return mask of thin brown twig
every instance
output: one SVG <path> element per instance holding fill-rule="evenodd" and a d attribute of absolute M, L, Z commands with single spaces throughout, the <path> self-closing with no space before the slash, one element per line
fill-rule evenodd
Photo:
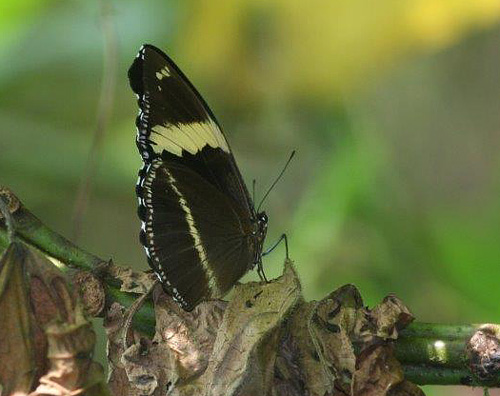
<path fill-rule="evenodd" d="M 73 240 L 77 241 L 81 233 L 83 217 L 85 213 L 92 186 L 92 182 L 97 171 L 97 162 L 99 154 L 101 150 L 103 140 L 110 118 L 113 106 L 116 81 L 116 71 L 118 62 L 116 36 L 111 16 L 112 12 L 111 2 L 108 0 L 100 0 L 101 22 L 104 42 L 103 51 L 103 67 L 102 82 L 98 107 L 96 127 L 84 172 L 75 201 L 72 219 L 73 227 Z"/>

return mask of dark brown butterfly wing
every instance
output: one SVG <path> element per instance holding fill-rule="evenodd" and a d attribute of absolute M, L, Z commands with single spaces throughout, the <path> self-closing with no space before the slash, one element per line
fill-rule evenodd
<path fill-rule="evenodd" d="M 255 264 L 255 258 L 260 256 L 263 234 L 257 243 L 256 226 L 257 222 L 254 208 L 231 151 L 218 123 L 206 103 L 189 81 L 168 56 L 153 46 L 145 45 L 140 50 L 129 71 L 130 84 L 137 96 L 140 110 L 136 123 L 138 131 L 137 145 L 145 164 L 139 175 L 137 190 L 139 201 L 139 215 L 142 221 L 141 241 L 145 248 L 150 264 L 161 280 L 164 286 L 179 302 L 184 309 L 191 310 L 199 301 L 223 296 L 245 272 Z"/>
<path fill-rule="evenodd" d="M 150 45 L 143 45 L 129 71 L 129 78 L 132 89 L 138 96 L 140 112 L 136 122 L 138 130 L 137 144 L 143 160 L 147 163 L 157 158 L 180 163 L 195 171 L 206 180 L 247 210 L 253 216 L 254 209 L 247 190 L 226 139 L 215 117 L 199 93 L 170 58 L 160 50 Z"/>
<path fill-rule="evenodd" d="M 243 216 L 230 200 L 196 173 L 182 165 L 158 159 L 144 169 L 145 173 L 142 183 L 138 186 L 138 192 L 141 197 L 140 214 L 144 227 L 141 233 L 141 240 L 146 248 L 150 263 L 168 290 L 185 310 L 190 310 L 202 300 L 221 297 L 226 294 L 238 279 L 253 265 L 254 249 L 249 218 Z"/>

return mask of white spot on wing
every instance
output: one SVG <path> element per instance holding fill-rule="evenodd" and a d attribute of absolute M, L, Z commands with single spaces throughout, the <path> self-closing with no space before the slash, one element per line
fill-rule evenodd
<path fill-rule="evenodd" d="M 170 72 L 167 67 L 165 67 L 163 68 L 155 74 L 158 80 L 162 80 L 163 78 L 168 77 L 170 76 Z"/>

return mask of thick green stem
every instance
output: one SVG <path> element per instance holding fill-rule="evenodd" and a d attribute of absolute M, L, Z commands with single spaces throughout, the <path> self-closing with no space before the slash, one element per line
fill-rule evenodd
<path fill-rule="evenodd" d="M 478 329 L 481 325 L 472 325 L 474 324 L 461 325 L 439 324 L 418 322 L 420 323 L 413 323 L 401 332 L 401 337 L 407 337 L 438 338 L 449 340 L 459 340 L 465 337 L 470 337 L 474 331 Z"/>
<path fill-rule="evenodd" d="M 16 236 L 23 242 L 62 262 L 70 267 L 85 270 L 91 270 L 104 261 L 96 256 L 89 253 L 76 246 L 68 240 L 44 225 L 41 221 L 25 208 L 21 207 L 12 214 Z M 1 239 L 0 243 L 4 244 L 6 237 L 6 230 L 3 225 L 0 229 Z"/>
<path fill-rule="evenodd" d="M 472 336 L 480 329 L 487 327 L 496 334 L 498 334 L 498 325 L 492 325 L 477 324 L 457 325 L 425 323 L 414 322 L 402 331 L 396 343 L 395 348 L 396 357 L 403 365 L 406 376 L 409 380 L 418 384 L 465 385 L 498 387 L 500 383 L 500 378 L 490 378 L 481 382 L 475 378 L 470 369 L 470 360 L 466 353 L 468 343 Z"/>
<path fill-rule="evenodd" d="M 155 328 L 155 314 L 153 304 L 151 299 L 147 299 L 144 303 L 139 311 L 134 315 L 133 324 L 134 328 L 140 332 L 150 337 L 154 336 Z M 139 296 L 135 294 L 122 292 L 115 286 L 106 285 L 106 297 L 109 302 L 117 302 L 128 309 Z"/>
<path fill-rule="evenodd" d="M 480 384 L 474 384 L 469 370 L 465 369 L 439 367 L 423 365 L 419 366 L 415 366 L 403 364 L 405 378 L 411 382 L 420 385 L 469 385 L 467 386 L 475 385 L 479 386 Z"/>

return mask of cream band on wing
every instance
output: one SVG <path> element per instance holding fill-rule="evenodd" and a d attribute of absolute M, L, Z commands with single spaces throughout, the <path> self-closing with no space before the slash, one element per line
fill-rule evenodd
<path fill-rule="evenodd" d="M 159 154 L 164 150 L 178 156 L 182 156 L 182 149 L 194 155 L 208 145 L 214 148 L 220 148 L 225 152 L 230 153 L 228 145 L 217 124 L 211 120 L 201 122 L 195 122 L 187 124 L 179 124 L 157 125 L 151 128 L 151 133 L 148 140 L 152 142 L 157 146 L 153 146 L 154 151 Z"/>
<path fill-rule="evenodd" d="M 187 202 L 182 194 L 176 186 L 177 181 L 172 174 L 172 173 L 165 168 L 163 168 L 168 178 L 168 181 L 174 193 L 178 196 L 180 205 L 185 214 L 186 220 L 188 224 L 189 232 L 193 239 L 195 248 L 199 256 L 200 262 L 205 272 L 212 296 L 215 297 L 222 295 L 222 293 L 214 273 L 209 263 L 207 254 L 203 245 L 190 208 Z"/>

